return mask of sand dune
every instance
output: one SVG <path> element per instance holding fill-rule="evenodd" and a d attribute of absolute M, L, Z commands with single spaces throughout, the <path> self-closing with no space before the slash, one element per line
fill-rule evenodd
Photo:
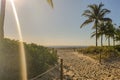
<path fill-rule="evenodd" d="M 57 50 L 58 52 L 59 57 L 63 59 L 64 61 L 64 79 L 67 80 L 120 80 L 120 62 L 118 61 L 113 62 L 109 63 L 105 63 L 101 65 L 95 60 L 89 57 L 82 54 L 77 54 L 79 53 L 72 51 L 74 50 Z"/>

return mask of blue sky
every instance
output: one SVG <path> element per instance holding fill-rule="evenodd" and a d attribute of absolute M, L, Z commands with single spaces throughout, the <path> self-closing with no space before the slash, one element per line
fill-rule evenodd
<path fill-rule="evenodd" d="M 54 5 L 54 9 L 51 8 L 46 1 L 47 0 L 14 0 L 19 18 L 22 31 L 22 33 L 24 41 L 28 42 L 29 43 L 33 42 L 42 45 L 53 45 L 76 45 L 85 46 L 95 45 L 95 38 L 90 39 L 91 33 L 95 30 L 91 30 L 92 24 L 84 27 L 85 28 L 80 29 L 80 25 L 83 23 L 86 18 L 80 15 L 83 13 L 83 11 L 87 9 L 87 5 L 92 4 L 97 4 L 101 2 L 105 4 L 104 8 L 111 10 L 111 13 L 105 16 L 112 18 L 113 19 L 113 23 L 115 23 L 118 25 L 120 25 L 120 13 L 119 6 L 120 0 L 53 0 Z M 16 24 L 13 13 L 11 5 L 9 1 L 10 0 L 7 0 L 6 12 L 5 25 L 5 37 L 7 37 L 13 39 L 19 39 L 18 33 L 17 31 Z M 107 40 L 103 43 L 107 44 Z"/>

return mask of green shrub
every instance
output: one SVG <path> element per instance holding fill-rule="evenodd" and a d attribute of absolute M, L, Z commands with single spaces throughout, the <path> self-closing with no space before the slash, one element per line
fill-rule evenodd
<path fill-rule="evenodd" d="M 18 41 L 8 39 L 4 39 L 0 44 L 0 80 L 21 80 L 20 75 L 20 62 L 19 43 Z M 44 72 L 48 69 L 50 68 L 48 67 L 55 65 L 57 62 L 57 54 L 53 49 L 52 53 L 48 48 L 38 45 L 34 44 L 28 44 L 24 43 L 24 44 L 26 55 L 27 66 L 28 76 L 29 79 L 34 77 Z"/>
<path fill-rule="evenodd" d="M 91 54 L 93 58 L 94 57 L 96 59 L 100 58 L 99 57 L 100 52 L 101 54 L 102 59 L 107 59 L 120 57 L 120 50 L 119 52 L 120 46 L 114 47 L 106 47 L 108 46 L 100 47 L 96 47 L 92 46 L 90 47 L 89 47 L 78 50 L 78 52 L 82 52 L 84 54 L 89 54 L 87 55 Z"/>
<path fill-rule="evenodd" d="M 120 52 L 120 45 L 116 45 L 115 48 L 116 49 Z"/>

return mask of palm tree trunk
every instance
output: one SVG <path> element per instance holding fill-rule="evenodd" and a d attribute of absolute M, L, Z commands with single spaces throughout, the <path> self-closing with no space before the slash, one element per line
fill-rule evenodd
<path fill-rule="evenodd" d="M 6 0 L 1 0 L 1 7 L 0 20 L 0 39 L 1 41 L 4 37 L 4 24 L 5 12 Z"/>
<path fill-rule="evenodd" d="M 108 46 L 110 46 L 110 36 L 108 39 Z"/>
<path fill-rule="evenodd" d="M 101 51 L 99 54 L 99 59 L 100 57 L 99 62 L 101 65 Z"/>
<path fill-rule="evenodd" d="M 96 48 L 98 46 L 97 41 L 97 25 L 98 21 L 96 19 L 95 23 L 96 31 Z"/>
<path fill-rule="evenodd" d="M 103 46 L 103 35 L 101 35 L 101 46 Z"/>
<path fill-rule="evenodd" d="M 113 35 L 113 46 L 115 46 L 115 39 Z"/>

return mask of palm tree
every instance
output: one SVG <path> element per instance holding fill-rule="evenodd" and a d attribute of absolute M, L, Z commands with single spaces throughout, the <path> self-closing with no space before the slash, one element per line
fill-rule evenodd
<path fill-rule="evenodd" d="M 112 29 L 113 33 L 112 36 L 113 42 L 113 46 L 115 46 L 115 37 L 116 33 L 116 29 L 113 25 L 113 31 Z"/>
<path fill-rule="evenodd" d="M 103 18 L 98 24 L 98 31 L 96 35 L 95 30 L 93 33 L 91 37 L 91 38 L 97 35 L 97 39 L 99 39 L 101 36 L 101 46 L 103 46 L 103 35 L 105 34 L 107 26 L 106 28 L 107 24 L 107 22 L 111 21 L 109 22 L 111 22 L 113 21 L 109 18 Z"/>
<path fill-rule="evenodd" d="M 108 21 L 110 22 L 107 22 L 106 26 L 108 26 L 106 28 L 105 35 L 108 40 L 108 46 L 110 46 L 110 38 L 113 38 L 113 44 L 114 42 L 115 29 L 112 23 L 113 22 Z"/>
<path fill-rule="evenodd" d="M 95 30 L 91 36 L 91 38 L 97 35 L 97 39 L 99 39 L 101 36 L 101 46 L 103 46 L 103 36 L 105 32 L 106 28 L 106 27 L 104 22 L 103 22 L 99 24 L 98 25 L 98 31 L 96 35 Z"/>
<path fill-rule="evenodd" d="M 117 28 L 116 30 L 115 41 L 120 42 L 120 28 Z"/>
<path fill-rule="evenodd" d="M 5 12 L 6 4 L 6 0 L 1 0 L 1 7 L 0 20 L 0 39 L 1 41 L 4 37 L 4 24 Z M 52 0 L 47 0 L 47 1 L 52 8 L 54 7 L 53 4 Z"/>
<path fill-rule="evenodd" d="M 88 7 L 89 9 L 84 11 L 84 13 L 82 15 L 88 18 L 88 19 L 84 21 L 82 25 L 79 27 L 81 28 L 86 25 L 93 22 L 94 24 L 93 28 L 97 29 L 96 30 L 95 32 L 97 35 L 98 31 L 98 24 L 102 19 L 103 21 L 104 16 L 109 13 L 110 13 L 110 10 L 103 8 L 105 9 L 101 8 L 105 5 L 101 3 L 99 5 L 95 4 L 91 5 L 88 5 Z M 96 34 L 96 47 L 98 45 L 97 43 L 97 39 L 98 37 Z"/>

